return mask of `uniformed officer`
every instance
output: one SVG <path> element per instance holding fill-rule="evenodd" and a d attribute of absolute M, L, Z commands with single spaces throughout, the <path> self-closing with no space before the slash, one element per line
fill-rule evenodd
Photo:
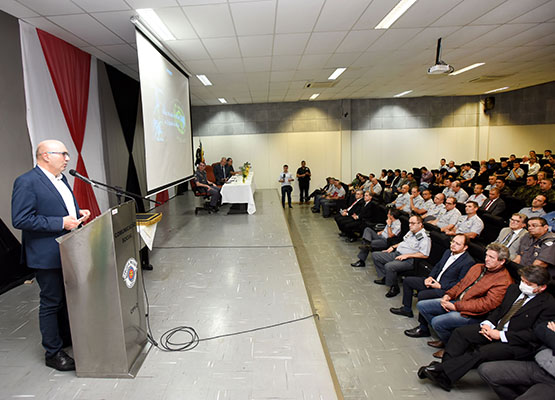
<path fill-rule="evenodd" d="M 306 202 L 307 204 L 309 201 L 309 189 L 311 173 L 310 168 L 306 167 L 306 162 L 301 160 L 301 166 L 297 170 L 296 176 L 298 180 L 300 192 L 300 203 Z"/>
<path fill-rule="evenodd" d="M 513 262 L 526 266 L 531 265 L 536 265 L 549 268 L 552 277 L 555 277 L 555 233 L 549 232 L 549 226 L 544 218 L 538 217 L 533 217 L 528 220 L 528 233 L 522 237 L 517 255 Z"/>
<path fill-rule="evenodd" d="M 445 233 L 450 236 L 453 236 L 457 234 L 463 234 L 470 239 L 474 239 L 481 233 L 484 228 L 484 223 L 477 215 L 478 208 L 479 208 L 477 203 L 473 201 L 468 201 L 465 206 L 466 215 L 460 217 L 455 226 L 451 229 L 446 231 Z"/>
<path fill-rule="evenodd" d="M 379 279 L 373 283 L 391 286 L 385 297 L 395 297 L 400 291 L 398 284 L 397 273 L 410 270 L 414 268 L 414 259 L 419 258 L 428 258 L 431 248 L 431 240 L 423 225 L 423 219 L 419 216 L 411 216 L 409 220 L 409 231 L 404 237 L 402 242 L 390 247 L 386 250 L 372 253 L 373 262 Z"/>
<path fill-rule="evenodd" d="M 458 220 L 461 215 L 460 211 L 456 207 L 456 199 L 452 196 L 446 198 L 445 205 L 445 211 L 439 215 L 437 219 L 428 222 L 435 225 L 443 231 L 453 228 L 457 224 Z"/>

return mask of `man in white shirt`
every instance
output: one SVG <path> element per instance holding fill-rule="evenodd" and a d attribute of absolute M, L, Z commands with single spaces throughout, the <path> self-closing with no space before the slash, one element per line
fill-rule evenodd
<path fill-rule="evenodd" d="M 437 219 L 429 221 L 430 224 L 435 225 L 443 231 L 452 229 L 458 221 L 461 216 L 460 211 L 456 207 L 456 199 L 453 197 L 448 197 L 445 202 L 445 212 L 439 215 Z"/>
<path fill-rule="evenodd" d="M 453 195 L 456 199 L 458 203 L 466 203 L 464 202 L 468 199 L 468 195 L 467 192 L 463 189 L 462 189 L 459 181 L 456 180 L 451 183 L 451 189 L 454 194 Z"/>
<path fill-rule="evenodd" d="M 547 200 L 544 195 L 538 194 L 532 201 L 532 206 L 523 208 L 518 212 L 524 214 L 528 218 L 539 217 L 543 217 L 546 213 L 543 207 L 547 204 Z"/>
<path fill-rule="evenodd" d="M 470 239 L 474 239 L 481 233 L 484 228 L 484 224 L 482 220 L 477 216 L 478 207 L 477 203 L 473 202 L 468 202 L 465 206 L 466 215 L 461 216 L 456 224 L 453 228 L 442 230 L 446 234 L 449 236 L 453 236 L 457 234 L 463 234 Z"/>
<path fill-rule="evenodd" d="M 474 193 L 469 197 L 465 203 L 469 201 L 473 201 L 477 203 L 480 207 L 487 198 L 483 193 L 483 185 L 478 183 L 474 185 Z"/>
<path fill-rule="evenodd" d="M 285 208 L 285 197 L 287 194 L 289 208 L 292 208 L 291 199 L 291 193 L 293 189 L 292 187 L 292 183 L 290 183 L 294 181 L 293 175 L 288 171 L 288 165 L 283 165 L 283 172 L 281 173 L 278 181 L 281 183 L 282 203 L 282 207 Z"/>
<path fill-rule="evenodd" d="M 394 206 L 399 210 L 407 212 L 410 212 L 410 199 L 409 188 L 410 188 L 408 184 L 405 184 L 401 186 L 400 193 L 394 202 Z"/>

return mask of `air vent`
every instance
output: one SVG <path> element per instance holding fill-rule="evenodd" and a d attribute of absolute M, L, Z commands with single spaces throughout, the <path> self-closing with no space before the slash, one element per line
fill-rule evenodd
<path fill-rule="evenodd" d="M 330 88 L 335 86 L 339 80 L 334 80 L 336 81 L 328 82 L 307 82 L 304 86 L 304 88 L 315 89 L 326 88 Z"/>
<path fill-rule="evenodd" d="M 505 75 L 485 75 L 475 79 L 468 81 L 471 83 L 483 83 L 495 81 L 497 80 L 506 78 L 513 75 L 514 74 L 507 74 Z"/>

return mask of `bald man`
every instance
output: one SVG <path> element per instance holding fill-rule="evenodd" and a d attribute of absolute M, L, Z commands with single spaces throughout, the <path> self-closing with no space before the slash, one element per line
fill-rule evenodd
<path fill-rule="evenodd" d="M 55 140 L 47 140 L 39 143 L 36 152 L 36 167 L 15 179 L 12 197 L 12 221 L 14 228 L 22 230 L 22 259 L 26 261 L 27 265 L 35 270 L 35 276 L 40 288 L 39 324 L 42 337 L 42 344 L 45 350 L 45 365 L 61 371 L 75 370 L 74 360 L 63 351 L 63 347 L 71 345 L 71 340 L 59 248 L 56 238 L 63 235 L 76 228 L 90 217 L 90 210 L 80 210 L 66 177 L 62 173 L 66 168 L 70 157 L 66 147 L 62 142 Z"/>

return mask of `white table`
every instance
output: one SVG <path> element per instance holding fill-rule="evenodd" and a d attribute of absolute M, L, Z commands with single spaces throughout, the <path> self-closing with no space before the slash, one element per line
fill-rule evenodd
<path fill-rule="evenodd" d="M 247 210 L 248 214 L 254 214 L 256 210 L 254 199 L 255 186 L 253 177 L 255 173 L 251 170 L 244 183 L 243 180 L 242 175 L 234 175 L 225 183 L 221 189 L 222 203 L 240 204 L 244 203 L 248 204 Z"/>

